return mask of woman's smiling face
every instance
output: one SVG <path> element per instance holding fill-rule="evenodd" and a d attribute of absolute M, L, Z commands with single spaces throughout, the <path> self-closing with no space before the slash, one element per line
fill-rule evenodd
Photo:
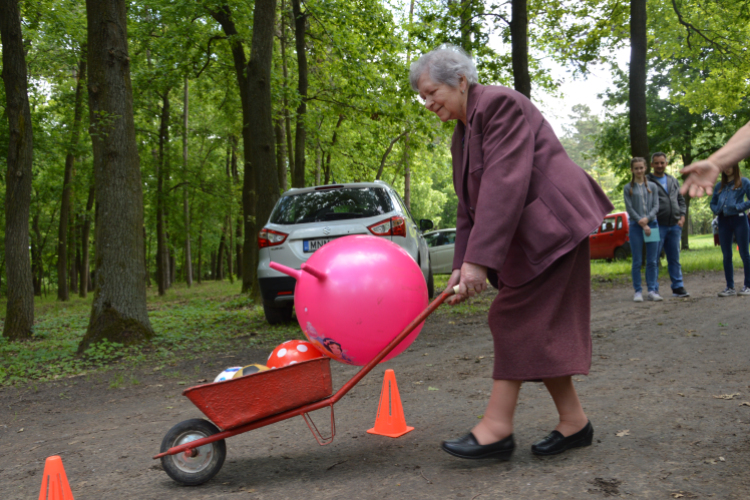
<path fill-rule="evenodd" d="M 452 87 L 448 85 L 434 82 L 430 77 L 426 70 L 419 79 L 418 84 L 419 96 L 424 100 L 424 104 L 427 109 L 437 114 L 441 121 L 445 122 L 450 120 L 461 119 L 465 112 L 465 95 L 461 92 L 467 86 L 463 77 L 457 88 Z"/>

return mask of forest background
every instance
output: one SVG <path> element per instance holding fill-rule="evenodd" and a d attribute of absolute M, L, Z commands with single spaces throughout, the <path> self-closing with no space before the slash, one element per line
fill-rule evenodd
<path fill-rule="evenodd" d="M 349 0 L 161 1 L 0 0 L 3 57 L 0 90 L 0 168 L 5 173 L 0 185 L 5 204 L 0 216 L 0 296 L 7 297 L 3 341 L 33 338 L 33 296 L 52 294 L 65 303 L 73 295 L 95 294 L 85 337 L 80 339 L 79 354 L 103 339 L 130 345 L 154 337 L 146 308 L 146 286 L 165 296 L 174 283 L 239 279 L 250 301 L 258 298 L 256 237 L 280 193 L 291 187 L 384 179 L 399 191 L 416 219 L 429 218 L 440 228 L 455 225 L 456 198 L 452 187 L 449 145 L 453 124 L 442 124 L 426 110 L 408 84 L 409 62 L 446 41 L 461 46 L 476 59 L 482 83 L 512 86 L 532 99 L 559 94 L 560 81 L 549 71 L 550 63 L 567 69 L 569 78 L 583 80 L 595 66 L 611 72 L 613 84 L 603 95 L 605 116 L 595 115 L 587 105 L 574 106 L 561 139 L 572 158 L 598 180 L 617 208 L 623 208 L 621 188 L 630 179 L 629 158 L 663 150 L 669 156 L 672 175 L 683 165 L 709 155 L 750 118 L 750 0 L 513 0 L 496 2 L 472 0 Z M 688 230 L 683 232 L 683 248 L 689 248 L 689 235 L 709 232 L 711 216 L 706 199 L 690 200 Z M 629 49 L 630 63 L 618 66 L 614 53 Z"/>

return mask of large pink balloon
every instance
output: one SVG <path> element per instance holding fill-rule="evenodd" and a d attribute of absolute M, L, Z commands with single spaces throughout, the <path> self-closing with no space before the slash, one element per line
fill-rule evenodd
<path fill-rule="evenodd" d="M 271 262 L 271 267 L 297 278 L 295 293 L 295 309 L 298 321 L 305 335 L 321 352 L 335 360 L 352 365 L 363 365 L 369 362 L 393 340 L 428 304 L 427 286 L 420 268 L 406 251 L 393 242 L 374 236 L 347 236 L 330 242 L 315 252 L 299 271 Z M 422 328 L 421 324 L 383 360 L 385 361 L 400 354 L 415 340 Z"/>

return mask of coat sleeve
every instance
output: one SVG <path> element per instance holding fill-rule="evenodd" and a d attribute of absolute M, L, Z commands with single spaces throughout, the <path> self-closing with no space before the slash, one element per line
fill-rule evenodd
<path fill-rule="evenodd" d="M 687 206 L 685 200 L 683 196 L 679 191 L 680 186 L 678 181 L 675 178 L 675 182 L 677 191 L 677 198 L 680 214 L 681 217 L 685 217 L 687 213 Z"/>
<path fill-rule="evenodd" d="M 648 221 L 651 222 L 655 221 L 658 213 L 659 205 L 659 187 L 655 183 L 651 182 L 647 182 L 647 185 L 653 194 L 650 197 L 653 199 L 650 203 L 648 215 Z"/>
<path fill-rule="evenodd" d="M 460 196 L 459 199 L 457 212 L 456 235 L 454 249 L 454 255 L 452 269 L 460 269 L 463 262 L 472 225 L 465 205 Z"/>
<path fill-rule="evenodd" d="M 717 184 L 714 188 L 713 194 L 710 203 L 710 208 L 714 214 L 718 215 L 718 211 L 719 195 L 718 188 L 720 184 L 721 183 L 717 183 Z"/>
<path fill-rule="evenodd" d="M 742 184 L 743 192 L 747 200 L 745 201 L 740 201 L 736 207 L 738 211 L 743 212 L 750 208 L 750 181 L 746 178 L 742 178 Z"/>
<path fill-rule="evenodd" d="M 632 204 L 632 197 L 630 189 L 631 187 L 629 183 L 625 185 L 623 190 L 623 194 L 627 213 L 630 219 L 633 223 L 637 224 L 640 219 L 639 215 L 635 211 Z"/>
<path fill-rule="evenodd" d="M 502 269 L 524 208 L 531 177 L 534 157 L 535 137 L 519 103 L 511 95 L 499 95 L 490 100 L 483 111 L 481 151 L 469 150 L 469 156 L 481 154 L 483 169 L 475 210 L 474 222 L 467 244 L 464 261 L 481 265 L 494 270 Z"/>

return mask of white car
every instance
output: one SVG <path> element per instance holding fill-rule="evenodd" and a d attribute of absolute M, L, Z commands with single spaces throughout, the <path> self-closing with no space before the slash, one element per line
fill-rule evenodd
<path fill-rule="evenodd" d="M 438 274 L 448 274 L 452 273 L 454 251 L 456 232 L 455 228 L 449 228 L 430 232 L 425 234 L 424 237 L 429 248 L 430 258 L 433 273 Z"/>
<path fill-rule="evenodd" d="M 371 183 L 354 183 L 319 186 L 289 190 L 280 197 L 266 225 L 260 231 L 258 237 L 259 252 L 258 275 L 265 316 L 269 323 L 274 324 L 290 321 L 293 311 L 295 279 L 270 268 L 269 263 L 273 261 L 298 270 L 314 251 L 335 238 L 349 235 L 366 234 L 386 238 L 396 243 L 408 252 L 421 268 L 426 281 L 430 298 L 435 294 L 430 261 L 430 254 L 422 232 L 433 227 L 432 221 L 425 219 L 419 220 L 419 228 L 397 192 L 385 182 L 376 181 Z"/>

